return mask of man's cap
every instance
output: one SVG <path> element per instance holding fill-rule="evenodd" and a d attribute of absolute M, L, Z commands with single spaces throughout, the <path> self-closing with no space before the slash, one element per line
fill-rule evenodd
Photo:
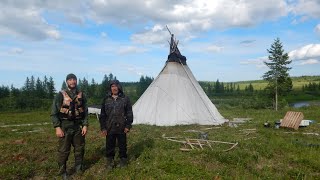
<path fill-rule="evenodd" d="M 75 74 L 71 73 L 66 76 L 66 81 L 70 79 L 72 79 L 72 78 L 77 80 L 77 78 Z"/>
<path fill-rule="evenodd" d="M 119 85 L 121 83 L 117 80 L 111 80 L 110 82 L 110 86 L 114 84 Z"/>

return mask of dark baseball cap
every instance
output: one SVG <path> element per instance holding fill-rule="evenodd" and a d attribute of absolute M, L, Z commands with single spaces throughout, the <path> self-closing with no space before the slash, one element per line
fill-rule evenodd
<path fill-rule="evenodd" d="M 70 79 L 72 79 L 72 78 L 77 80 L 77 78 L 75 74 L 71 73 L 66 76 L 66 81 Z"/>

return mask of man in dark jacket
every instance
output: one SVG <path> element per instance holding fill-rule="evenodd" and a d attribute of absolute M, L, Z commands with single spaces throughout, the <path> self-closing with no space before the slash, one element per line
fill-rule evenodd
<path fill-rule="evenodd" d="M 107 168 L 111 170 L 114 166 L 114 161 L 116 141 L 118 142 L 120 162 L 119 166 L 123 167 L 127 166 L 127 137 L 126 135 L 129 131 L 132 126 L 133 118 L 132 107 L 130 101 L 128 97 L 123 94 L 122 88 L 118 80 L 114 80 L 110 82 L 110 91 L 104 99 L 102 104 L 100 116 L 100 126 L 102 135 L 106 136 L 106 146 Z"/>
<path fill-rule="evenodd" d="M 66 165 L 67 160 L 70 153 L 71 145 L 74 147 L 75 167 L 76 174 L 83 171 L 83 161 L 85 146 L 85 136 L 87 132 L 88 122 L 88 110 L 86 102 L 86 98 L 82 92 L 77 89 L 77 77 L 73 74 L 68 74 L 66 78 L 67 89 L 61 91 L 56 95 L 52 106 L 51 119 L 56 132 L 56 136 L 59 138 L 58 143 L 58 155 L 59 175 L 62 175 L 63 179 L 67 178 Z"/>

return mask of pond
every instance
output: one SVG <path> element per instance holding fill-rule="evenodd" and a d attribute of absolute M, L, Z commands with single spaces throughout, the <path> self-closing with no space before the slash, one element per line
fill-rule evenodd
<path fill-rule="evenodd" d="M 320 101 L 301 101 L 303 102 L 299 102 L 291 103 L 290 106 L 292 107 L 299 108 L 303 107 L 307 107 L 311 105 L 313 105 L 320 106 Z"/>

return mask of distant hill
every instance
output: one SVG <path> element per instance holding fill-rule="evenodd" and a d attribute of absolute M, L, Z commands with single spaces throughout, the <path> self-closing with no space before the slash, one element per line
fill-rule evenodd
<path fill-rule="evenodd" d="M 297 77 L 291 77 L 293 84 L 293 89 L 301 89 L 303 85 L 309 84 L 311 82 L 319 83 L 320 81 L 320 76 L 299 76 Z M 264 80 L 252 80 L 248 81 L 243 81 L 233 82 L 240 85 L 240 89 L 244 89 L 245 87 L 251 83 L 255 90 L 263 89 L 267 86 L 268 82 Z"/>
<path fill-rule="evenodd" d="M 305 76 L 291 77 L 293 82 L 293 88 L 296 89 L 301 89 L 303 85 L 309 84 L 311 82 L 319 83 L 320 81 L 320 75 L 318 76 Z M 237 87 L 239 84 L 240 89 L 243 90 L 244 90 L 246 86 L 247 86 L 251 83 L 254 89 L 254 90 L 258 90 L 263 89 L 267 86 L 268 82 L 264 80 L 249 80 L 247 81 L 226 82 L 222 82 L 226 84 L 231 83 L 235 83 Z M 211 82 L 212 84 L 216 81 L 212 82 L 214 81 Z"/>

